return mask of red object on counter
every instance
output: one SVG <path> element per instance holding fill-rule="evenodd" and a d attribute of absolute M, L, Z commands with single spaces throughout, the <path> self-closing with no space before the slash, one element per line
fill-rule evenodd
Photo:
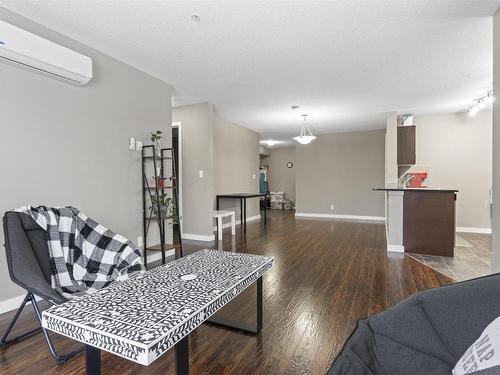
<path fill-rule="evenodd" d="M 414 188 L 425 188 L 426 186 L 421 184 L 427 177 L 427 173 L 425 172 L 410 172 L 409 175 L 413 176 L 413 177 L 409 182 L 409 186 L 407 187 Z"/>

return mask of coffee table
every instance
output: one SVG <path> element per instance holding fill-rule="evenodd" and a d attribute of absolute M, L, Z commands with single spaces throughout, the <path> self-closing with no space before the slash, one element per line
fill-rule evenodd
<path fill-rule="evenodd" d="M 244 331 L 258 334 L 262 327 L 262 275 L 273 266 L 273 258 L 255 255 L 205 249 L 169 263 L 127 280 L 114 282 L 108 287 L 77 300 L 73 300 L 45 310 L 42 315 L 42 324 L 45 328 L 84 343 L 86 359 L 86 374 L 100 374 L 100 351 L 104 350 L 143 365 L 149 365 L 171 348 L 175 348 L 176 364 L 176 374 L 181 375 L 189 374 L 189 358 L 188 335 L 202 323 L 209 322 Z M 252 325 L 215 318 L 211 316 L 254 282 L 257 282 L 257 310 L 256 323 Z"/>

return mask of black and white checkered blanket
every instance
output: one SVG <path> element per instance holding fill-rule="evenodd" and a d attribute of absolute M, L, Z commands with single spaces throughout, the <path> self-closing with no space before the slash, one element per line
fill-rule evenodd
<path fill-rule="evenodd" d="M 44 206 L 35 207 L 27 206 L 15 210 L 27 214 L 35 220 L 47 233 L 51 272 L 51 286 L 57 291 L 68 298 L 74 298 L 105 287 L 114 281 L 127 279 L 134 274 L 144 272 L 144 267 L 141 255 L 136 246 L 124 237 L 111 231 L 85 215 L 74 207 L 49 208 Z"/>

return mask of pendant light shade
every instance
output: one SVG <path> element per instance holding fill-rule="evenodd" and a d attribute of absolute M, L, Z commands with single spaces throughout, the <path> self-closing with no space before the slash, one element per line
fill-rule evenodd
<path fill-rule="evenodd" d="M 292 138 L 296 141 L 301 144 L 308 144 L 316 138 L 311 132 L 311 131 L 307 122 L 307 114 L 303 114 L 303 120 L 304 120 L 302 128 L 300 132 L 299 136 Z"/>

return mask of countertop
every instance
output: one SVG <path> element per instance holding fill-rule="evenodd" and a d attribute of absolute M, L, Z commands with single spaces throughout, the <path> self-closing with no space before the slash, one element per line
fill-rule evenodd
<path fill-rule="evenodd" d="M 380 188 L 376 187 L 378 188 L 373 188 L 374 191 L 410 191 L 433 192 L 437 191 L 446 192 L 458 192 L 458 190 L 456 189 L 452 189 L 440 188 L 432 187 L 410 188 L 390 187 L 382 187 Z"/>

